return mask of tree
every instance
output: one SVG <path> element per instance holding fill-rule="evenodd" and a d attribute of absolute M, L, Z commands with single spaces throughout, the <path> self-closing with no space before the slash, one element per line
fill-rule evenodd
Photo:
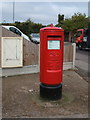
<path fill-rule="evenodd" d="M 63 29 L 67 31 L 76 31 L 78 29 L 82 28 L 86 28 L 87 27 L 89 22 L 89 18 L 88 17 L 87 18 L 85 14 L 77 13 L 75 13 L 71 18 L 67 19 L 64 20 L 62 26 Z"/>
<path fill-rule="evenodd" d="M 58 24 L 55 26 L 61 27 L 62 23 L 62 22 L 64 19 L 64 15 L 62 14 L 63 15 L 58 14 Z"/>
<path fill-rule="evenodd" d="M 35 23 L 30 20 L 30 18 L 28 19 L 24 22 L 21 22 L 15 21 L 15 23 L 2 23 L 2 25 L 8 25 L 15 26 L 19 29 L 25 34 L 28 36 L 30 36 L 31 33 L 39 33 L 41 27 L 42 29 L 43 25 L 38 23 Z"/>
<path fill-rule="evenodd" d="M 39 33 L 41 27 L 42 28 L 43 27 L 42 24 L 32 22 L 30 19 L 31 18 L 28 19 L 24 22 L 19 23 L 21 22 L 15 22 L 15 26 L 20 29 L 23 33 L 29 36 L 30 36 L 31 33 Z"/>

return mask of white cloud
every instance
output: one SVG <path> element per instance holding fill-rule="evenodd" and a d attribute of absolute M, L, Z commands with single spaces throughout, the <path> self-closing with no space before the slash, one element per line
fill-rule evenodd
<path fill-rule="evenodd" d="M 44 2 L 39 3 L 38 2 L 36 3 L 30 2 L 26 2 L 22 3 L 24 2 L 19 3 L 21 2 L 16 3 L 15 1 L 15 21 L 24 21 L 28 19 L 29 18 L 31 18 L 31 20 L 38 23 L 38 22 L 43 24 L 47 24 L 52 23 L 57 24 L 57 16 L 60 12 L 60 14 L 64 14 L 66 16 L 64 17 L 69 17 L 73 15 L 73 14 L 79 12 L 88 14 L 87 13 L 88 9 L 87 7 L 87 3 L 67 3 L 69 2 L 65 3 L 61 2 L 60 4 L 60 2 L 56 3 L 58 2 L 52 3 L 54 2 L 50 3 L 52 2 L 46 3 L 48 2 L 42 3 Z M 13 5 L 12 1 L 11 3 L 6 2 L 8 3 L 3 3 L 3 19 L 7 19 L 5 20 L 9 22 L 11 21 L 12 23 L 13 9 Z"/>
<path fill-rule="evenodd" d="M 0 21 L 2 21 L 2 3 L 0 3 Z"/>
<path fill-rule="evenodd" d="M 16 2 L 88 2 L 90 0 L 67 0 L 69 1 L 65 0 L 14 0 Z M 4 0 L 2 1 L 8 2 L 12 2 L 13 0 Z"/>
<path fill-rule="evenodd" d="M 80 10 L 75 6 L 70 6 L 72 7 L 68 6 L 57 6 L 53 4 L 52 7 L 53 12 L 56 14 L 57 13 L 64 14 L 64 15 L 69 17 L 75 13 L 76 13 Z"/>

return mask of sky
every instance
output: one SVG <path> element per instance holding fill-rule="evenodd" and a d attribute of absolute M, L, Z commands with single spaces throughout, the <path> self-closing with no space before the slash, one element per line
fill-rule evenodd
<path fill-rule="evenodd" d="M 65 18 L 69 18 L 76 13 L 80 12 L 80 13 L 84 14 L 85 13 L 88 17 L 88 4 L 87 0 L 85 1 L 87 2 L 54 2 L 56 1 L 52 2 L 30 2 L 27 0 L 25 1 L 27 2 L 16 2 L 15 0 L 14 5 L 15 5 L 14 8 L 14 21 L 18 21 L 22 22 L 27 20 L 29 18 L 34 22 L 44 24 L 42 25 L 47 25 L 53 23 L 53 24 L 57 24 L 58 20 L 58 14 L 64 14 L 65 16 Z M 2 5 L 0 2 L 0 11 L 2 11 L 2 16 L 0 16 L 0 22 L 13 22 L 13 3 L 12 1 L 8 2 L 6 1 L 4 2 L 3 0 Z"/>

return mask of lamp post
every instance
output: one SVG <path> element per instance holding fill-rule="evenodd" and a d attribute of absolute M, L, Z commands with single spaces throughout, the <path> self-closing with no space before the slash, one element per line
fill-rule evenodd
<path fill-rule="evenodd" d="M 15 18 L 14 14 L 15 15 L 14 11 L 15 13 L 15 1 L 13 0 L 13 24 L 14 22 L 14 16 Z"/>

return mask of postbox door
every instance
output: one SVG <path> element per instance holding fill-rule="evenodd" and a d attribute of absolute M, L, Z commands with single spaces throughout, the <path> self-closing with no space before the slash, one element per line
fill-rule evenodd
<path fill-rule="evenodd" d="M 56 32 L 56 35 L 51 32 L 51 33 L 46 34 L 46 32 L 44 36 L 45 36 L 44 39 L 46 39 L 45 44 L 45 48 L 46 50 L 44 54 L 45 58 L 44 59 L 44 74 L 42 75 L 46 76 L 43 78 L 46 78 L 42 81 L 46 84 L 58 84 L 62 82 L 62 73 L 63 57 L 63 40 L 62 40 L 63 38 L 60 32 Z"/>

